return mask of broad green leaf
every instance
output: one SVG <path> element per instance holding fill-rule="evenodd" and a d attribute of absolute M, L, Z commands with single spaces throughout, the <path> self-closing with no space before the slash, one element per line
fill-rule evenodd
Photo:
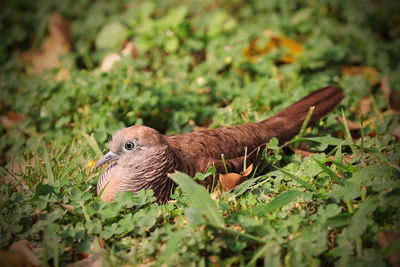
<path fill-rule="evenodd" d="M 260 215 L 268 213 L 280 208 L 288 204 L 294 199 L 300 195 L 303 194 L 299 191 L 295 190 L 291 190 L 281 194 L 276 197 L 269 203 L 264 204 L 260 204 L 254 207 L 253 211 L 255 215 Z"/>
<path fill-rule="evenodd" d="M 209 194 L 207 190 L 203 187 L 195 182 L 187 175 L 178 171 L 177 173 L 169 174 L 169 177 L 175 182 L 182 187 L 182 188 L 189 196 L 191 200 L 193 205 L 200 210 L 201 210 L 206 217 L 211 223 L 216 225 L 222 227 L 224 226 L 224 222 L 223 218 L 219 212 L 216 203 L 211 199 Z"/>
<path fill-rule="evenodd" d="M 368 225 L 374 222 L 373 221 L 371 217 L 370 218 L 371 215 L 379 205 L 379 199 L 378 197 L 374 197 L 369 199 L 365 202 L 360 204 L 358 209 L 355 212 L 351 219 L 351 225 L 348 227 L 349 231 L 348 235 L 354 239 L 360 237 L 361 235 L 365 230 L 367 225 Z"/>
<path fill-rule="evenodd" d="M 109 49 L 115 48 L 127 37 L 128 33 L 128 29 L 121 23 L 117 21 L 115 21 L 107 24 L 102 27 L 96 38 L 96 47 L 100 49 L 107 48 L 111 48 Z"/>
<path fill-rule="evenodd" d="M 336 228 L 345 226 L 350 224 L 353 213 L 343 213 L 327 219 L 326 221 L 326 225 Z"/>

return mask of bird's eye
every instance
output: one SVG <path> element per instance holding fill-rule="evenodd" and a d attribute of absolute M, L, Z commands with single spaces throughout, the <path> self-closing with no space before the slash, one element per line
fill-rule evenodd
<path fill-rule="evenodd" d="M 125 147 L 126 150 L 130 150 L 134 148 L 135 147 L 134 143 L 129 141 L 130 142 L 125 143 L 124 147 Z"/>

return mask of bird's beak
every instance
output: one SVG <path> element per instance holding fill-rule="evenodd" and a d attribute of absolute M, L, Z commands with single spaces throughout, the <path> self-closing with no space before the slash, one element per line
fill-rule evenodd
<path fill-rule="evenodd" d="M 119 155 L 116 153 L 110 151 L 106 154 L 98 161 L 94 167 L 95 168 L 99 167 L 107 163 L 108 162 L 115 160 Z"/>

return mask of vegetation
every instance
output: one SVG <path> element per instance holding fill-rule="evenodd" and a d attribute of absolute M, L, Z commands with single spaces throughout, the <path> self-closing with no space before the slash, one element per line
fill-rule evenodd
<path fill-rule="evenodd" d="M 399 232 L 400 152 L 399 134 L 400 46 L 399 1 L 345 1 L 341 0 L 201 1 L 15 1 L 1 3 L 0 84 L 0 153 L 2 181 L 0 185 L 0 248 L 6 250 L 18 240 L 28 240 L 33 252 L 28 261 L 40 260 L 41 264 L 59 266 L 83 260 L 88 263 L 100 261 L 108 265 L 159 265 L 280 266 L 337 266 L 390 265 L 400 248 Z M 119 193 L 114 203 L 104 203 L 96 196 L 95 187 L 101 170 L 93 169 L 94 163 L 106 149 L 107 140 L 116 129 L 131 125 L 146 125 L 168 134 L 256 121 L 266 118 L 316 89 L 332 84 L 343 89 L 345 97 L 340 106 L 317 125 L 308 129 L 289 144 L 280 147 L 275 138 L 269 143 L 270 153 L 265 155 L 266 166 L 232 191 L 214 195 L 214 199 L 184 174 L 175 174 L 170 177 L 180 185 L 168 203 L 158 204 L 150 191 Z"/>

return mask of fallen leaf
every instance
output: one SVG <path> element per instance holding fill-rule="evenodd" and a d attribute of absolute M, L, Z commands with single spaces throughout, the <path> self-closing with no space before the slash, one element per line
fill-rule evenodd
<path fill-rule="evenodd" d="M 21 256 L 21 255 L 14 252 L 4 251 L 0 251 L 0 261 L 2 265 L 2 266 L 11 267 L 23 267 L 30 266 L 28 262 L 26 261 L 25 257 Z"/>
<path fill-rule="evenodd" d="M 125 39 L 129 33 L 129 31 L 126 26 L 125 26 L 121 23 L 117 21 L 113 21 L 106 24 L 101 28 L 101 29 L 97 35 L 95 42 L 96 47 L 100 49 L 114 49 L 118 47 Z"/>
<path fill-rule="evenodd" d="M 397 92 L 397 91 L 392 90 L 390 86 L 389 77 L 387 74 L 385 74 L 381 82 L 381 87 L 380 87 L 384 95 L 388 102 L 388 105 L 390 109 L 397 113 L 400 112 L 400 97 Z"/>
<path fill-rule="evenodd" d="M 105 249 L 101 249 L 96 252 L 97 253 L 89 254 L 86 258 L 71 264 L 67 266 L 72 267 L 99 267 L 103 266 L 103 262 L 102 257 L 105 253 Z"/>
<path fill-rule="evenodd" d="M 400 125 L 398 126 L 390 132 L 392 135 L 397 137 L 400 138 Z"/>
<path fill-rule="evenodd" d="M 380 87 L 385 97 L 385 98 L 389 99 L 390 94 L 391 90 L 390 84 L 389 81 L 389 77 L 386 73 L 381 80 L 381 85 Z"/>
<path fill-rule="evenodd" d="M 5 114 L 0 116 L 0 121 L 3 126 L 5 129 L 9 129 L 16 125 L 19 122 L 25 118 L 25 116 L 13 111 L 10 111 Z"/>
<path fill-rule="evenodd" d="M 117 53 L 112 53 L 105 56 L 101 63 L 100 68 L 101 71 L 108 71 L 112 69 L 114 65 L 114 63 L 118 62 L 121 60 L 121 56 Z M 137 53 L 137 50 L 135 46 L 132 42 L 126 42 L 121 52 L 122 55 L 128 57 L 136 57 Z"/>
<path fill-rule="evenodd" d="M 72 214 L 75 214 L 74 209 L 75 209 L 74 206 L 67 204 L 61 204 L 62 209 L 63 208 Z"/>
<path fill-rule="evenodd" d="M 364 97 L 360 99 L 359 105 L 359 109 L 363 117 L 366 117 L 368 113 L 371 109 L 371 98 L 369 97 Z"/>
<path fill-rule="evenodd" d="M 246 180 L 248 175 L 252 172 L 253 168 L 253 164 L 251 164 L 242 174 L 232 173 L 223 174 L 219 174 L 219 180 L 221 184 L 224 191 L 228 191 L 233 189 L 237 186 L 242 183 Z"/>
<path fill-rule="evenodd" d="M 42 75 L 43 70 L 49 70 L 59 66 L 59 56 L 62 54 L 68 54 L 71 50 L 71 46 L 70 33 L 68 23 L 63 17 L 60 12 L 54 12 L 51 16 L 48 26 L 49 36 L 45 40 L 42 47 L 42 51 L 32 48 L 28 51 L 23 53 L 21 56 L 21 60 L 32 65 L 35 73 L 38 75 Z"/>
<path fill-rule="evenodd" d="M 273 32 L 266 30 L 265 35 L 270 39 L 265 45 L 261 47 L 257 46 L 258 38 L 257 38 L 250 42 L 249 46 L 245 48 L 243 52 L 246 57 L 248 57 L 250 62 L 256 62 L 260 56 L 265 55 L 269 53 L 274 49 L 278 49 L 284 46 L 288 52 L 281 58 L 276 60 L 279 62 L 286 63 L 292 63 L 296 62 L 296 58 L 303 52 L 304 46 L 300 43 L 292 39 L 272 33 Z"/>
<path fill-rule="evenodd" d="M 377 240 L 381 247 L 384 249 L 389 246 L 393 243 L 397 241 L 398 239 L 395 232 L 391 231 L 382 231 L 384 232 L 379 232 L 377 235 Z M 399 251 L 394 253 L 389 256 L 390 261 L 392 264 L 392 266 L 398 267 L 399 265 L 400 257 L 400 253 Z"/>
<path fill-rule="evenodd" d="M 30 246 L 29 241 L 28 241 L 24 239 L 12 243 L 9 249 L 9 251 L 14 252 L 16 252 L 19 256 L 24 258 L 31 266 L 40 266 L 43 264 L 42 263 L 38 256 L 33 252 L 31 247 Z"/>
<path fill-rule="evenodd" d="M 351 76 L 356 76 L 360 75 L 369 81 L 372 86 L 374 86 L 378 83 L 377 78 L 377 77 L 379 73 L 377 69 L 373 67 L 369 66 L 347 66 L 342 69 L 343 74 Z"/>
<path fill-rule="evenodd" d="M 68 69 L 62 68 L 57 72 L 55 79 L 57 82 L 69 80 L 70 78 L 70 74 Z"/>
<path fill-rule="evenodd" d="M 242 174 L 242 176 L 247 177 L 252 172 L 253 168 L 253 164 L 251 164 Z"/>

